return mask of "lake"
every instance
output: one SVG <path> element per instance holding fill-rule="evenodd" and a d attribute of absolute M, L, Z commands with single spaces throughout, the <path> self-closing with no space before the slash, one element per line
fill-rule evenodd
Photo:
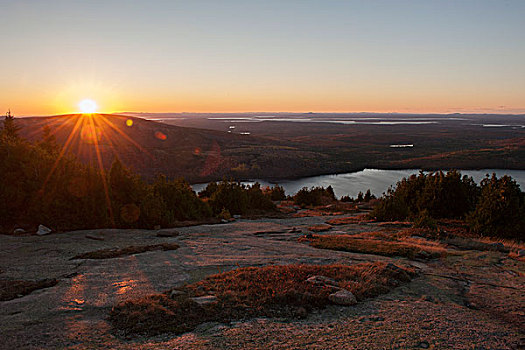
<path fill-rule="evenodd" d="M 394 170 L 366 169 L 358 172 L 332 175 L 325 175 L 289 180 L 284 180 L 276 182 L 283 187 L 287 195 L 292 195 L 304 187 L 321 186 L 325 187 L 332 186 L 337 197 L 349 195 L 355 198 L 360 191 L 364 192 L 368 189 L 378 197 L 392 185 L 393 187 L 397 182 L 403 178 L 419 172 L 419 169 Z M 520 186 L 522 190 L 525 190 L 525 170 L 485 169 L 481 170 L 461 170 L 462 175 L 472 176 L 477 183 L 484 178 L 486 174 L 496 173 L 498 177 L 505 175 L 510 175 Z M 253 179 L 255 180 L 243 182 L 245 184 L 251 184 L 258 182 L 263 186 L 271 186 L 275 184 L 261 179 Z M 205 188 L 207 184 L 196 184 L 192 186 L 195 191 L 198 192 Z"/>

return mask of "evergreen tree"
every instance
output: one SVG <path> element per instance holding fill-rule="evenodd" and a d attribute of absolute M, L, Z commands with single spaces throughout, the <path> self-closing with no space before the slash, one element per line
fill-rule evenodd
<path fill-rule="evenodd" d="M 0 138 L 4 139 L 5 140 L 16 140 L 20 139 L 18 134 L 19 128 L 15 123 L 15 119 L 14 117 L 9 110 L 6 114 L 3 125 L 3 127 L 0 131 Z"/>

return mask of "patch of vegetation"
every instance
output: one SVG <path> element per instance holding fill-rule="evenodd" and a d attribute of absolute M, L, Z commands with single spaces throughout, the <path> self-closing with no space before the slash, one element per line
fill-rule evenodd
<path fill-rule="evenodd" d="M 393 288 L 410 281 L 415 271 L 398 267 L 392 264 L 380 263 L 366 263 L 351 266 L 339 265 L 297 265 L 254 267 L 240 268 L 226 273 L 210 276 L 202 281 L 188 285 L 170 293 L 155 295 L 140 299 L 123 302 L 115 306 L 110 313 L 110 321 L 115 329 L 126 334 L 146 334 L 150 335 L 168 332 L 181 333 L 193 330 L 200 323 L 212 321 L 229 322 L 254 317 L 304 317 L 310 310 L 322 308 L 331 303 L 327 297 L 339 288 L 351 291 L 359 301 L 386 293 Z M 335 286 L 319 286 L 306 280 L 313 276 L 324 276 L 334 280 Z M 200 304 L 190 298 L 214 295 L 216 302 Z"/>
<path fill-rule="evenodd" d="M 85 165 L 58 145 L 54 135 L 49 127 L 44 127 L 42 140 L 31 143 L 19 137 L 15 118 L 9 117 L 0 131 L 0 215 L 0 229 L 9 232 L 15 227 L 23 227 L 33 231 L 40 224 L 59 230 L 111 227 L 128 228 L 151 228 L 157 225 L 166 226 L 176 226 L 179 221 L 200 220 L 213 216 L 208 204 L 198 199 L 188 183 L 182 179 L 170 181 L 161 175 L 151 183 L 147 183 L 116 159 L 108 172 L 91 165 Z M 86 123 L 90 120 L 79 121 Z"/>
<path fill-rule="evenodd" d="M 481 192 L 475 208 L 472 212 L 467 215 L 466 221 L 474 232 L 484 235 L 511 238 L 516 238 L 520 240 L 525 240 L 525 193 L 521 191 L 519 185 L 509 176 L 504 176 L 499 179 L 493 174 L 491 178 L 487 177 L 481 181 Z"/>
<path fill-rule="evenodd" d="M 286 199 L 286 196 L 285 191 L 283 187 L 278 185 L 276 185 L 272 187 L 267 187 L 263 189 L 263 193 L 273 201 L 281 201 Z"/>
<path fill-rule="evenodd" d="M 353 216 L 347 217 L 343 217 L 331 219 L 326 222 L 327 224 L 334 225 L 358 224 L 368 222 L 372 222 L 373 220 L 366 214 L 362 214 L 360 215 Z"/>
<path fill-rule="evenodd" d="M 259 183 L 248 186 L 242 184 L 238 182 L 224 180 L 219 183 L 209 183 L 205 189 L 198 194 L 202 198 L 209 198 L 208 202 L 215 214 L 220 214 L 223 210 L 227 210 L 231 215 L 248 214 L 260 211 L 275 211 L 276 207 L 270 198 L 264 194 Z"/>
<path fill-rule="evenodd" d="M 431 229 L 433 230 L 437 228 L 437 223 L 429 214 L 427 210 L 423 210 L 414 221 L 413 227 L 418 228 L 422 228 Z"/>
<path fill-rule="evenodd" d="M 368 189 L 364 195 L 361 191 L 358 194 L 356 198 L 351 197 L 347 195 L 341 197 L 340 201 L 343 202 L 348 202 L 352 203 L 359 202 L 367 202 L 373 199 L 376 199 L 376 196 L 371 193 L 370 189 Z"/>
<path fill-rule="evenodd" d="M 98 250 L 77 255 L 70 260 L 79 259 L 108 259 L 115 258 L 128 255 L 137 254 L 150 251 L 162 250 L 164 251 L 171 250 L 175 250 L 179 248 L 179 245 L 172 243 L 164 243 L 160 244 L 151 245 L 135 246 L 130 246 L 123 248 L 114 248 Z"/>
<path fill-rule="evenodd" d="M 322 232 L 330 230 L 332 227 L 331 225 L 325 224 L 316 224 L 318 225 L 313 225 L 308 227 L 308 230 L 316 232 Z"/>
<path fill-rule="evenodd" d="M 525 193 L 521 191 L 518 184 L 508 175 L 498 179 L 495 174 L 482 180 L 479 187 L 470 177 L 462 176 L 458 171 L 451 171 L 445 174 L 441 172 L 426 174 L 413 175 L 398 182 L 395 189 L 389 189 L 388 193 L 382 197 L 372 211 L 371 216 L 379 220 L 386 221 L 409 219 L 415 219 L 415 224 L 434 228 L 433 220 L 445 218 L 452 219 L 465 219 L 471 230 L 475 233 L 497 237 L 514 238 L 522 241 L 525 237 Z"/>
<path fill-rule="evenodd" d="M 20 280 L 16 280 L 0 279 L 0 301 L 5 301 L 10 300 L 27 295 L 31 293 L 36 290 L 41 289 L 48 288 L 56 285 L 59 282 L 55 279 L 46 279 L 35 281 Z"/>
<path fill-rule="evenodd" d="M 398 182 L 394 190 L 390 189 L 388 192 L 375 207 L 371 215 L 382 221 L 390 221 L 402 219 L 409 217 L 416 217 L 422 212 L 426 210 L 431 217 L 436 218 L 457 218 L 462 217 L 471 210 L 473 209 L 477 199 L 478 189 L 475 183 L 471 177 L 463 176 L 457 171 L 450 171 L 445 174 L 441 171 L 433 173 L 425 174 L 421 172 L 417 175 L 413 175 Z"/>
<path fill-rule="evenodd" d="M 365 235 L 315 235 L 309 238 L 311 246 L 317 248 L 377 255 L 405 257 L 411 259 L 417 258 L 426 259 L 430 259 L 439 257 L 444 253 L 444 249 L 433 246 L 424 245 L 418 242 L 397 240 L 392 240 L 382 233 L 372 234 L 368 233 Z"/>
<path fill-rule="evenodd" d="M 296 193 L 293 199 L 296 204 L 302 207 L 315 206 L 325 205 L 330 204 L 336 201 L 335 194 L 332 187 L 328 186 L 326 189 L 323 187 L 313 187 L 309 189 L 306 187 L 304 187 Z"/>

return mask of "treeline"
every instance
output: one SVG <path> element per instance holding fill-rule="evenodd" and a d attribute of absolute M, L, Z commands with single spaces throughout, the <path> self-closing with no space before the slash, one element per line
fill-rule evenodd
<path fill-rule="evenodd" d="M 445 174 L 441 171 L 428 174 L 420 173 L 401 180 L 394 189 L 389 189 L 370 214 L 379 220 L 399 220 L 410 218 L 420 222 L 428 218 L 442 218 L 465 219 L 471 230 L 481 235 L 525 239 L 525 193 L 521 191 L 519 185 L 509 176 L 497 178 L 495 174 L 482 180 L 479 185 L 470 177 L 461 175 L 459 171 L 450 171 Z"/>
<path fill-rule="evenodd" d="M 0 131 L 0 229 L 4 232 L 11 232 L 18 227 L 31 231 L 40 224 L 59 230 L 112 227 L 123 228 L 152 228 L 156 226 L 167 227 L 175 225 L 181 221 L 201 220 L 216 217 L 226 212 L 231 215 L 276 210 L 272 200 L 284 197 L 284 190 L 279 186 L 269 189 L 261 189 L 260 185 L 245 186 L 235 182 L 226 181 L 210 184 L 199 198 L 188 183 L 183 179 L 170 180 L 163 176 L 158 176 L 152 183 L 148 183 L 123 165 L 119 160 L 115 159 L 109 171 L 90 165 L 83 164 L 70 154 L 63 154 L 49 128 L 44 128 L 42 140 L 31 143 L 19 137 L 15 119 L 8 114 Z"/>

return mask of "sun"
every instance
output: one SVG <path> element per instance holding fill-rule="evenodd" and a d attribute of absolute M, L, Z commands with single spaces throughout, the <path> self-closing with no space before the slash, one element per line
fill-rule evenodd
<path fill-rule="evenodd" d="M 90 114 L 95 113 L 98 107 L 96 102 L 90 99 L 85 99 L 81 101 L 80 101 L 78 105 L 79 109 L 80 109 L 81 113 L 86 114 Z"/>

